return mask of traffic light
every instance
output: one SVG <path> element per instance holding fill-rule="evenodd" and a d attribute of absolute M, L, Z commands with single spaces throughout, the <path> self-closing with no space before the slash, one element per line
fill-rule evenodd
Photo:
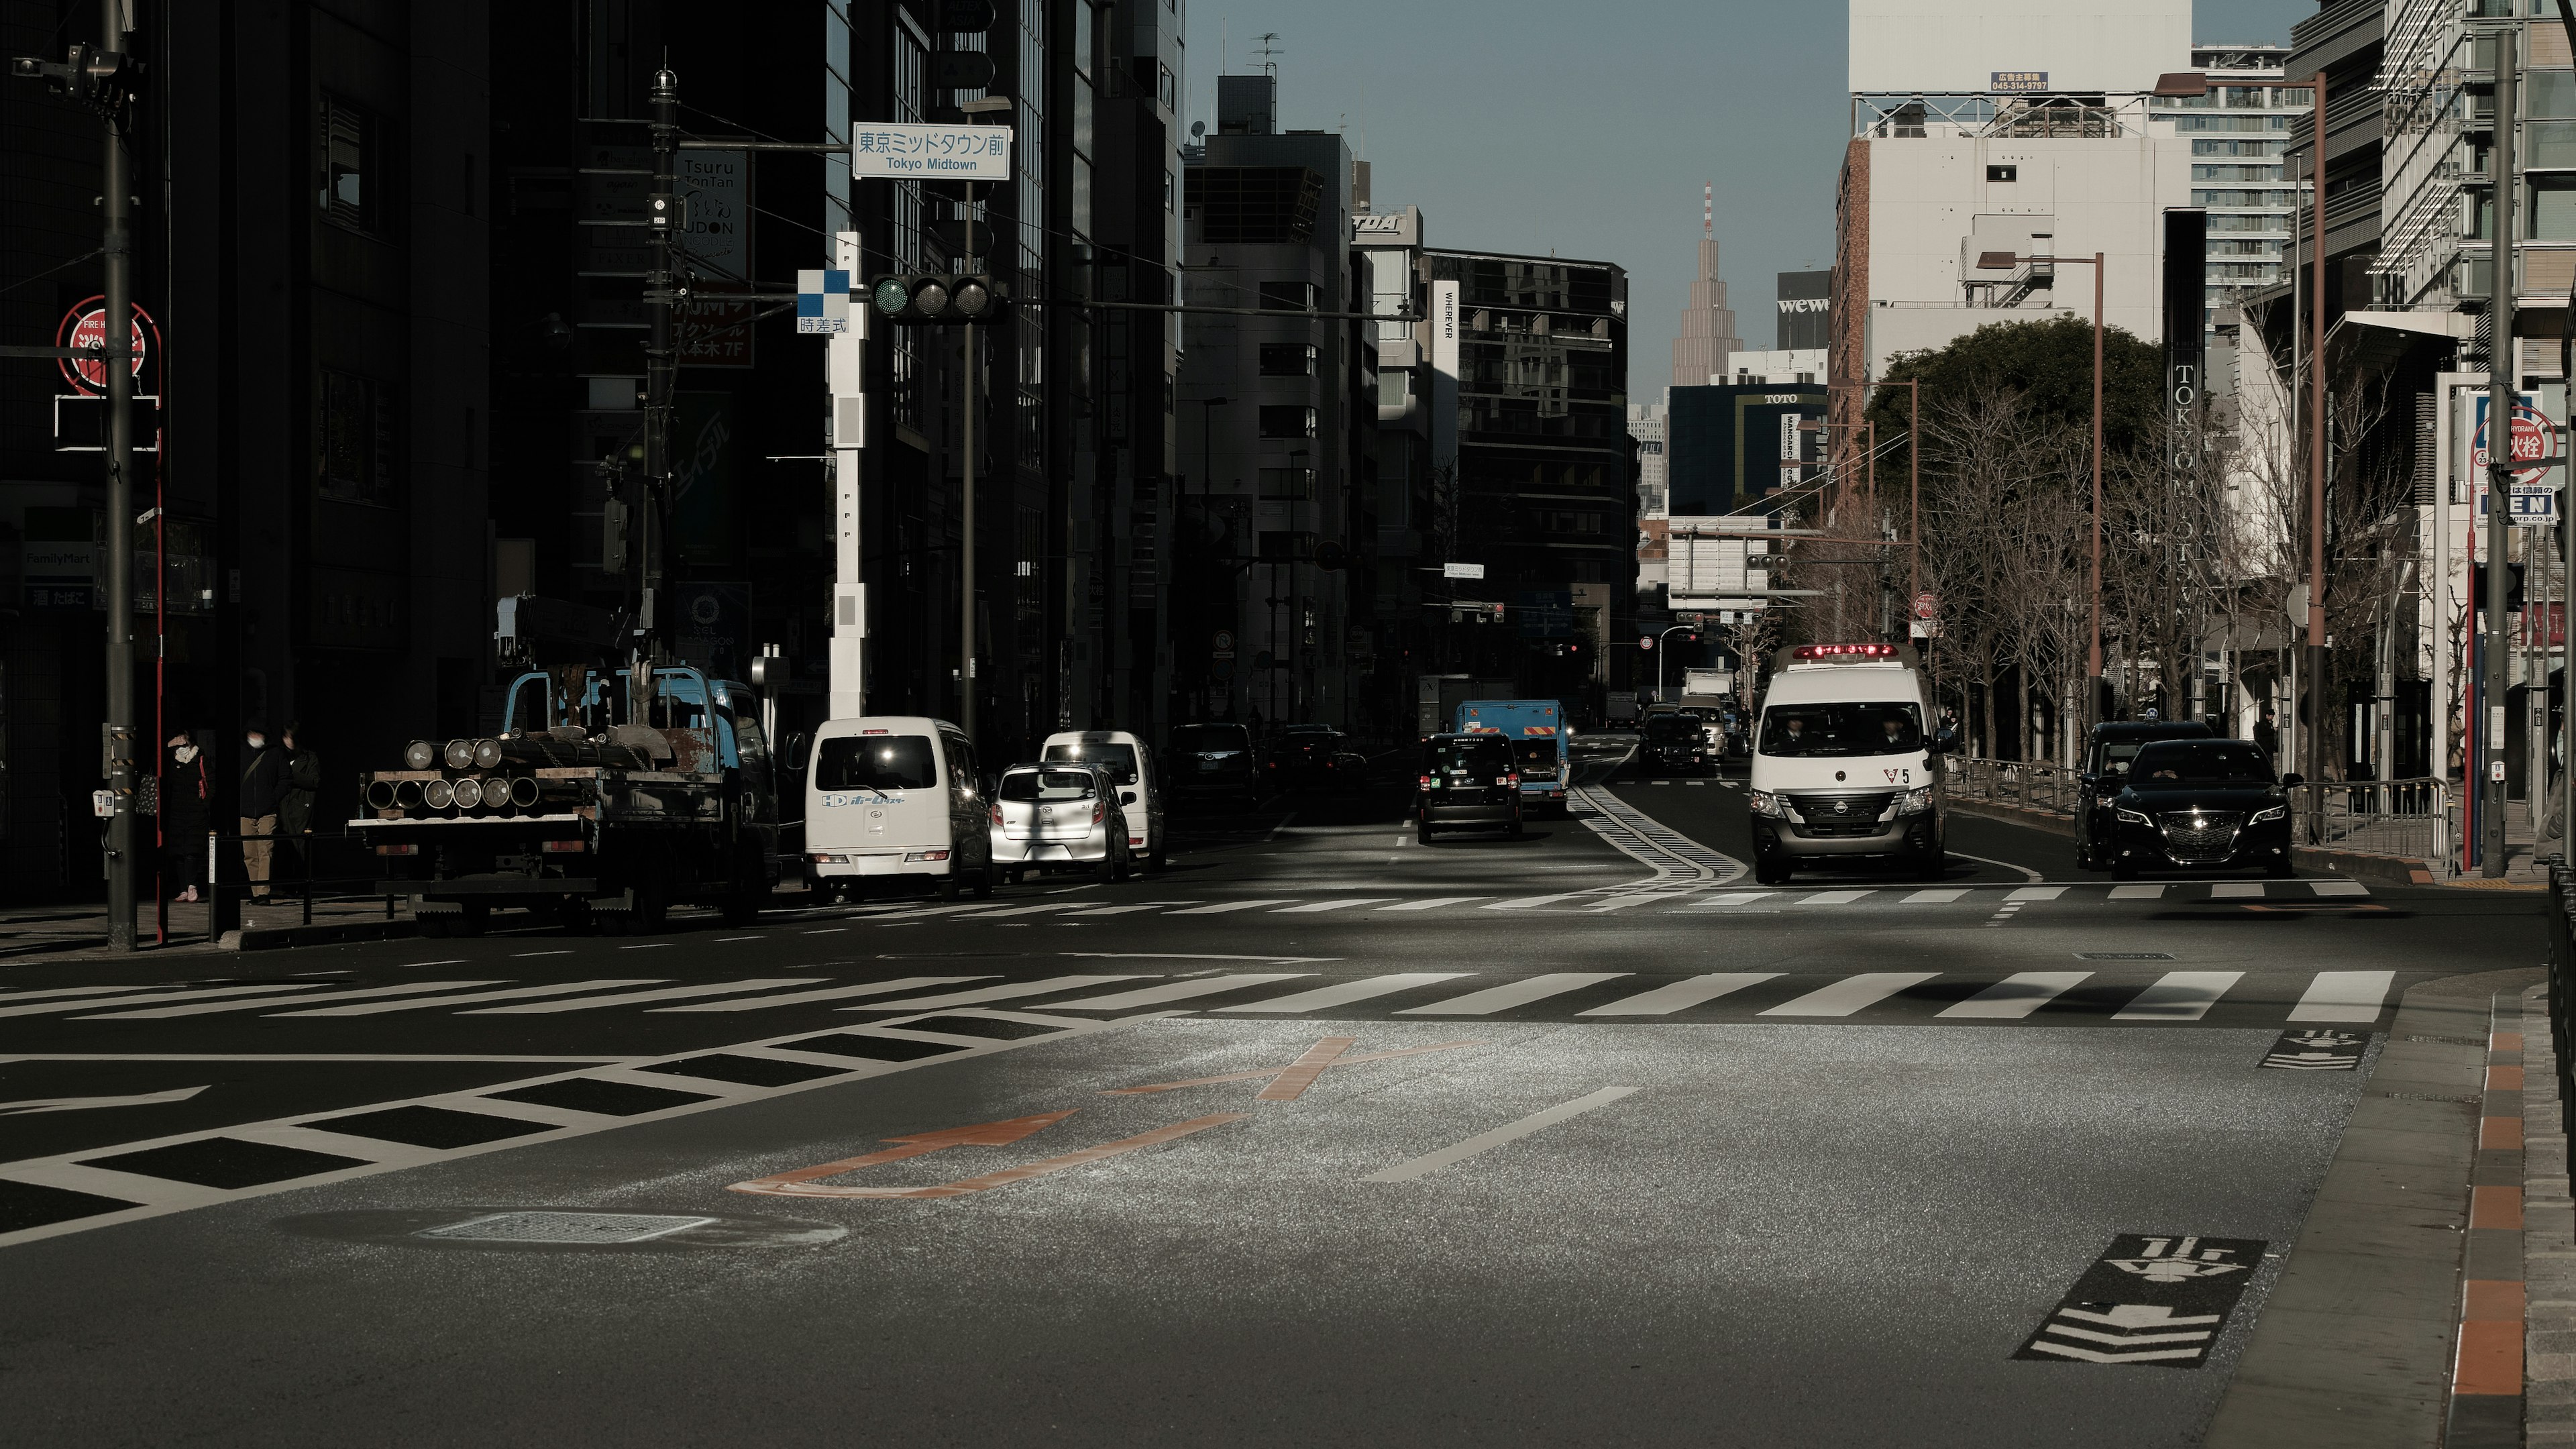
<path fill-rule="evenodd" d="M 899 324 L 976 324 L 993 322 L 1007 312 L 1007 299 L 988 275 L 977 273 L 884 274 L 871 285 L 871 303 L 880 316 Z"/>

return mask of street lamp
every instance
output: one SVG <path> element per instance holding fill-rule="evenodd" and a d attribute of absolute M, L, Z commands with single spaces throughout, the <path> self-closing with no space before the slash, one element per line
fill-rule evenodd
<path fill-rule="evenodd" d="M 2099 723 L 2103 668 L 2102 629 L 2102 559 L 2104 359 L 2104 253 L 2098 252 L 2091 257 L 2023 257 L 2010 252 L 1991 251 L 1980 254 L 1979 269 L 2008 269 L 2024 263 L 2087 264 L 2094 268 L 2092 418 L 2091 620 L 2086 711 L 2087 725 Z"/>
<path fill-rule="evenodd" d="M 1657 697 L 1659 702 L 1666 688 L 1667 672 L 1663 664 L 1669 655 L 1669 650 L 1663 643 L 1664 639 L 1673 633 L 1687 631 L 1696 631 L 1704 626 L 1692 624 L 1681 624 L 1667 629 L 1656 635 L 1658 660 Z"/>
<path fill-rule="evenodd" d="M 2328 76 L 2322 69 L 2306 80 L 2228 80 L 2227 84 L 2244 89 L 2289 90 L 2312 88 L 2314 162 L 2312 166 L 2310 395 L 2311 409 L 2308 588 L 2305 649 L 2309 678 L 2321 685 L 2324 678 L 2325 625 L 2323 571 L 2323 508 L 2327 426 L 2324 382 L 2326 190 L 2324 176 Z M 2161 74 L 2153 94 L 2165 98 L 2193 98 L 2208 94 L 2212 86 L 2203 72 Z M 2307 746 L 2310 779 L 2322 775 L 2323 700 L 2321 688 L 2311 685 L 2318 707 L 2312 711 Z M 2496 250 L 2501 260 L 2499 296 L 2509 294 L 2512 241 L 2508 238 Z M 2512 346 L 2508 329 L 2499 332 L 2495 355 L 2502 359 Z M 2501 874 L 2500 848 L 2490 872 Z M 2292 721 L 2297 719 L 2297 700 L 2291 700 Z"/>

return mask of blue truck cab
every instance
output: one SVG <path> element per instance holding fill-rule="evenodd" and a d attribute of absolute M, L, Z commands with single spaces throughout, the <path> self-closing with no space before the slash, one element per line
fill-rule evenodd
<path fill-rule="evenodd" d="M 1510 740 L 1515 755 L 1524 807 L 1539 806 L 1564 811 L 1570 780 L 1570 730 L 1562 704 L 1554 700 L 1468 700 L 1457 707 L 1453 732 L 1499 734 Z"/>

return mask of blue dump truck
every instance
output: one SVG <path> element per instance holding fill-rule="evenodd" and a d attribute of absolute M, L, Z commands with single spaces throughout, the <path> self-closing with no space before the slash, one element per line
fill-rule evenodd
<path fill-rule="evenodd" d="M 1457 707 L 1453 732 L 1499 734 L 1508 738 L 1514 749 L 1525 810 L 1550 809 L 1559 814 L 1565 811 L 1570 780 L 1570 731 L 1562 705 L 1556 700 L 1468 700 Z"/>

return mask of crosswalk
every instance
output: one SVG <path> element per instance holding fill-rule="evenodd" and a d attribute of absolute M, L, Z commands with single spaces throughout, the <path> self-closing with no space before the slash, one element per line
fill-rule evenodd
<path fill-rule="evenodd" d="M 629 977 L 522 983 L 462 978 L 355 988 L 274 984 L 209 1000 L 201 988 L 87 997 L 60 991 L 0 992 L 0 1011 L 80 1023 L 153 1023 L 216 1010 L 313 1027 L 394 1014 L 447 1016 L 461 1023 L 494 1016 L 612 1012 L 766 1020 L 759 1013 L 798 1012 L 890 1022 L 951 1013 L 1015 1013 L 1091 1021 L 1168 1014 L 1267 1019 L 1853 1022 L 2080 1024 L 2195 1024 L 2221 1015 L 2294 1023 L 2372 1023 L 2390 1007 L 2396 970 L 2263 971 L 2125 967 L 2115 970 L 1990 972 L 1866 971 L 1845 973 L 1560 971 L 1522 975 L 1452 970 L 1333 975 L 1319 970 L 1081 972 L 1011 981 L 996 973 L 834 979 L 816 975 L 679 982 Z"/>
<path fill-rule="evenodd" d="M 2128 904 L 2170 906 L 2271 904 L 2280 906 L 2361 905 L 2371 901 L 2369 886 L 2342 879 L 2140 883 L 2010 884 L 1939 887 L 1819 887 L 1803 889 L 1734 889 L 1724 885 L 1649 883 L 1530 895 L 1446 895 L 1350 894 L 1108 904 L 1086 901 L 1041 904 L 889 906 L 859 913 L 858 921 L 891 923 L 936 920 L 954 923 L 1002 922 L 1019 925 L 1085 921 L 1107 916 L 1131 919 L 1154 915 L 1187 918 L 1218 918 L 1231 927 L 1272 915 L 1349 922 L 1381 914 L 1478 913 L 1647 916 L 1788 911 L 1834 908 L 1882 911 L 1944 907 L 1975 915 L 1999 905 L 2051 904 L 2086 908 Z"/>

